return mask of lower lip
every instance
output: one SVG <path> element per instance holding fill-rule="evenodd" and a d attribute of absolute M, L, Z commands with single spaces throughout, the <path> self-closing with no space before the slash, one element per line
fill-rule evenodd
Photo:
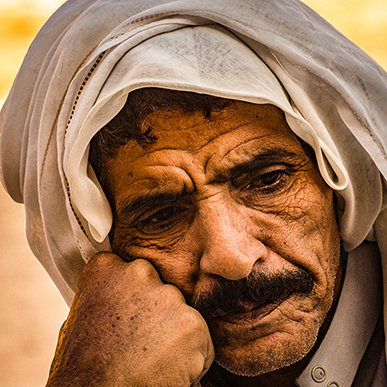
<path fill-rule="evenodd" d="M 262 319 L 276 309 L 282 302 L 277 302 L 279 303 L 274 303 L 253 309 L 247 312 L 237 313 L 224 315 L 217 318 L 217 319 L 233 324 L 239 324 L 237 325 L 246 324 L 251 325 L 251 323 L 257 322 Z"/>

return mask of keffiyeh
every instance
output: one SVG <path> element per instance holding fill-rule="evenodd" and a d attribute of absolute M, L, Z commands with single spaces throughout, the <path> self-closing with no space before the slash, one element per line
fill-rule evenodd
<path fill-rule="evenodd" d="M 108 235 L 112 222 L 110 206 L 88 162 L 89 143 L 94 134 L 113 118 L 123 106 L 130 91 L 145 87 L 158 87 L 202 93 L 254 103 L 271 103 L 281 108 L 291 129 L 314 148 L 322 177 L 336 191 L 341 235 L 344 246 L 349 252 L 366 240 L 378 242 L 386 279 L 387 249 L 386 237 L 387 225 L 385 183 L 387 172 L 386 146 L 387 142 L 387 75 L 376 63 L 305 5 L 295 0 L 245 0 L 236 2 L 229 0 L 181 0 L 170 2 L 166 0 L 69 0 L 53 15 L 42 29 L 31 46 L 1 113 L 1 177 L 4 186 L 14 200 L 25 203 L 27 239 L 32 250 L 50 275 L 68 303 L 72 301 L 79 275 L 86 262 L 98 251 L 110 249 Z"/>

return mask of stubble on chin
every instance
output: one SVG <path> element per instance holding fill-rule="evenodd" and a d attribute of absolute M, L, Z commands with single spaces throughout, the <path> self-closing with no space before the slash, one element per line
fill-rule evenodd
<path fill-rule="evenodd" d="M 249 377 L 255 377 L 281 369 L 292 365 L 303 359 L 312 349 L 317 341 L 318 333 L 318 329 L 314 329 L 310 331 L 294 337 L 290 337 L 284 333 L 277 333 L 271 338 L 256 339 L 263 342 L 255 346 L 251 345 L 244 349 L 243 347 L 238 350 L 224 345 L 220 342 L 215 344 L 216 352 L 216 357 L 215 362 L 229 372 L 238 376 Z M 288 336 L 286 341 L 279 336 L 281 335 Z M 271 342 L 275 342 L 274 346 Z"/>

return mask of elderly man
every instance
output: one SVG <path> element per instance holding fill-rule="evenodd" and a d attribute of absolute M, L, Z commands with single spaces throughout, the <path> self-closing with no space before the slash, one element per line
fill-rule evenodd
<path fill-rule="evenodd" d="M 387 379 L 382 294 L 382 268 L 387 257 L 385 204 L 387 97 L 387 76 L 380 67 L 303 4 L 293 0 L 196 1 L 70 0 L 49 20 L 32 45 L 2 112 L 2 181 L 13 198 L 26 204 L 28 241 L 72 308 L 62 329 L 47 386 L 356 386 L 384 387 Z"/>

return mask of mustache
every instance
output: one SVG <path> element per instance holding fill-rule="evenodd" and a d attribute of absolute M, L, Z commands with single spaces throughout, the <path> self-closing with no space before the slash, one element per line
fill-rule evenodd
<path fill-rule="evenodd" d="M 199 294 L 191 300 L 190 305 L 199 311 L 206 321 L 223 314 L 229 314 L 242 313 L 252 309 L 270 304 L 279 303 L 287 299 L 294 294 L 301 295 L 307 295 L 311 293 L 314 286 L 314 282 L 311 274 L 301 269 L 290 271 L 285 269 L 282 273 L 271 274 L 255 271 L 251 273 L 248 277 L 234 281 L 223 278 L 219 278 L 217 282 L 209 292 Z"/>

